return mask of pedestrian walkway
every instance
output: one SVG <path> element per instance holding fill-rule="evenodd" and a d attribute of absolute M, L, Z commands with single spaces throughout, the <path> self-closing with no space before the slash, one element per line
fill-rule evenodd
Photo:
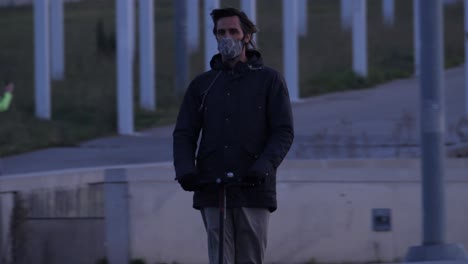
<path fill-rule="evenodd" d="M 296 138 L 287 159 L 332 159 L 355 158 L 413 158 L 419 156 L 419 89 L 416 77 L 392 81 L 368 90 L 351 91 L 325 95 L 306 99 L 293 103 L 293 108 Z M 143 131 L 131 136 L 117 136 L 97 139 L 85 142 L 76 147 L 51 148 L 3 158 L 1 167 L 3 175 L 53 170 L 128 164 L 136 164 L 167 161 L 172 161 L 172 135 L 173 125 Z M 446 141 L 449 145 L 458 144 L 468 138 L 468 121 L 463 123 L 465 104 L 464 72 L 462 66 L 445 71 L 445 83 L 446 121 L 447 126 Z"/>

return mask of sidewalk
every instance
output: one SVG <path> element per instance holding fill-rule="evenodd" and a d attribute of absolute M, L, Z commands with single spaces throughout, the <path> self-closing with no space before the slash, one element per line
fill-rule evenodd
<path fill-rule="evenodd" d="M 296 138 L 287 159 L 325 159 L 348 158 L 402 158 L 419 156 L 419 87 L 415 78 L 394 81 L 366 90 L 337 93 L 306 99 L 293 103 L 293 107 Z M 64 169 L 171 161 L 172 157 L 172 135 L 173 125 L 140 132 L 133 136 L 119 136 L 97 139 L 84 142 L 77 147 L 51 148 L 4 158 L 0 161 L 3 175 Z M 463 66 L 445 71 L 445 80 L 446 122 L 447 126 L 446 139 L 447 144 L 457 144 L 462 140 L 457 125 L 464 116 L 464 101 L 465 95 Z"/>

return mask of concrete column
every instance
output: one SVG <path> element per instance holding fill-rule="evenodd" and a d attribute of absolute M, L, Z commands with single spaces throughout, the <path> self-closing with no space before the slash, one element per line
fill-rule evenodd
<path fill-rule="evenodd" d="M 299 64 L 298 55 L 298 34 L 297 19 L 295 19 L 297 16 L 297 0 L 283 0 L 283 43 L 284 73 L 287 85 L 289 90 L 290 98 L 293 102 L 299 100 L 299 75 L 298 62 Z"/>
<path fill-rule="evenodd" d="M 418 9 L 422 12 L 420 17 L 421 32 L 422 41 L 421 52 L 421 79 L 420 83 L 421 95 L 422 161 L 423 173 L 424 243 L 431 244 L 440 244 L 445 242 L 445 223 L 444 186 L 443 182 L 445 153 L 444 148 L 445 108 L 443 91 L 444 83 L 443 77 L 444 61 L 443 49 L 442 6 L 438 0 L 430 0 L 430 4 L 421 2 Z"/>
<path fill-rule="evenodd" d="M 199 43 L 200 27 L 199 8 L 200 4 L 199 0 L 186 0 L 187 9 L 187 39 L 189 52 L 193 53 L 199 49 Z"/>
<path fill-rule="evenodd" d="M 156 88 L 155 83 L 155 61 L 154 23 L 154 0 L 140 0 L 139 5 L 139 24 L 140 28 L 139 41 L 140 49 L 139 47 L 140 57 L 140 105 L 142 109 L 152 111 L 156 110 L 156 103 L 155 92 Z"/>
<path fill-rule="evenodd" d="M 3 260 L 7 263 L 10 263 L 12 260 L 12 252 L 11 241 L 12 237 L 11 230 L 11 222 L 13 214 L 15 198 L 15 192 L 7 192 L 5 193 L 0 193 L 0 252 L 0 256 L 4 258 L 0 259 L 0 263 Z"/>
<path fill-rule="evenodd" d="M 353 71 L 358 75 L 364 78 L 368 76 L 367 46 L 367 13 L 366 0 L 353 0 L 353 26 L 352 30 L 353 56 Z"/>
<path fill-rule="evenodd" d="M 308 8 L 308 0 L 298 0 L 298 32 L 300 36 L 304 37 L 307 35 L 308 25 L 308 12 L 307 14 Z"/>
<path fill-rule="evenodd" d="M 132 10 L 131 6 L 134 2 L 126 0 L 117 0 L 116 5 L 117 51 L 117 103 L 118 133 L 121 134 L 132 134 L 134 131 L 133 88 L 132 51 L 132 39 L 134 35 L 132 28 L 133 23 L 131 21 L 133 15 L 131 14 Z"/>
<path fill-rule="evenodd" d="M 420 0 L 413 0 L 413 34 L 414 56 L 414 75 L 419 77 L 420 73 L 420 63 L 421 59 L 420 55 L 421 41 L 421 37 L 420 16 L 420 9 L 419 11 Z"/>
<path fill-rule="evenodd" d="M 410 248 L 406 257 L 406 262 L 414 262 L 437 261 L 441 263 L 445 261 L 464 261 L 458 263 L 466 263 L 467 257 L 461 245 L 446 243 L 446 230 L 444 177 L 445 149 L 444 138 L 445 124 L 444 81 L 443 75 L 444 67 L 443 18 L 443 6 L 441 0 L 424 0 L 419 3 L 421 32 L 421 73 L 420 80 L 421 102 L 420 106 L 421 118 L 421 150 L 422 184 L 423 232 L 422 245 Z"/>
<path fill-rule="evenodd" d="M 187 6 L 185 0 L 174 0 L 175 10 L 175 50 L 177 51 L 175 55 L 175 66 L 176 78 L 174 79 L 174 83 L 176 91 L 178 98 L 183 99 L 184 94 L 188 84 L 189 66 L 189 58 L 187 40 L 186 23 L 187 19 L 186 12 L 187 12 L 186 8 Z"/>
<path fill-rule="evenodd" d="M 343 29 L 347 30 L 351 29 L 352 21 L 352 12 L 353 0 L 341 0 L 340 4 L 341 16 L 341 25 Z"/>
<path fill-rule="evenodd" d="M 464 22 L 465 28 L 464 26 L 465 34 L 465 61 L 465 115 L 468 116 L 468 0 L 464 0 Z"/>
<path fill-rule="evenodd" d="M 49 35 L 49 0 L 34 0 L 34 32 L 35 70 L 35 112 L 37 118 L 50 120 L 51 116 L 51 97 L 50 92 L 51 88 L 50 73 L 50 58 Z"/>
<path fill-rule="evenodd" d="M 205 70 L 211 70 L 210 63 L 211 59 L 214 55 L 218 53 L 217 46 L 217 42 L 215 37 L 213 34 L 213 29 L 214 25 L 210 14 L 213 9 L 219 8 L 219 0 L 204 0 L 204 18 L 205 40 Z"/>
<path fill-rule="evenodd" d="M 250 18 L 251 22 L 252 20 L 255 24 L 257 19 L 256 12 L 256 0 L 241 0 L 241 10 L 243 10 L 247 15 Z"/>
<path fill-rule="evenodd" d="M 394 25 L 395 17 L 395 1 L 393 0 L 383 0 L 382 5 L 384 19 L 384 23 L 388 26 L 392 26 Z"/>
<path fill-rule="evenodd" d="M 129 216 L 129 201 L 128 186 L 126 170 L 124 169 L 110 169 L 105 172 L 104 200 L 105 220 L 105 232 L 106 254 L 109 263 L 114 264 L 128 264 L 130 257 L 130 247 Z"/>
<path fill-rule="evenodd" d="M 52 79 L 57 80 L 64 80 L 64 5 L 63 0 L 51 0 L 51 4 L 50 8 L 51 14 L 50 18 L 51 34 L 51 75 Z"/>
<path fill-rule="evenodd" d="M 130 2 L 129 7 L 129 17 L 130 15 L 129 22 L 130 26 L 129 27 L 130 31 L 129 35 L 130 39 L 130 43 L 131 61 L 132 65 L 133 65 L 135 61 L 136 51 L 135 53 L 136 47 L 136 33 L 135 35 L 136 24 L 135 15 L 136 7 L 135 5 L 137 0 L 131 0 L 127 1 Z"/>
<path fill-rule="evenodd" d="M 241 10 L 243 10 L 247 15 L 250 19 L 252 21 L 256 24 L 257 17 L 256 12 L 257 14 L 256 8 L 256 4 L 257 6 L 256 0 L 241 0 Z M 254 36 L 254 40 L 256 43 L 256 33 Z"/>

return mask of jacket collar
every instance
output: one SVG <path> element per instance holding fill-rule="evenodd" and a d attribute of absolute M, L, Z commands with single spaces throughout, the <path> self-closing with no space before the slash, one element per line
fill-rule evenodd
<path fill-rule="evenodd" d="M 244 63 L 240 61 L 236 63 L 234 69 L 232 69 L 227 65 L 222 62 L 221 54 L 217 54 L 213 56 L 210 62 L 210 65 L 213 70 L 232 71 L 239 74 L 248 71 L 261 69 L 263 66 L 263 62 L 262 57 L 260 52 L 256 50 L 248 49 L 246 53 L 248 61 Z"/>

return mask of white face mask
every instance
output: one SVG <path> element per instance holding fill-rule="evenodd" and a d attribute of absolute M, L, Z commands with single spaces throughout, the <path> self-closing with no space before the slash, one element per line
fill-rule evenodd
<path fill-rule="evenodd" d="M 218 41 L 218 50 L 221 54 L 224 59 L 229 60 L 233 59 L 241 55 L 243 48 L 243 41 L 241 40 L 236 40 L 232 38 L 228 37 L 224 37 L 219 40 Z"/>

